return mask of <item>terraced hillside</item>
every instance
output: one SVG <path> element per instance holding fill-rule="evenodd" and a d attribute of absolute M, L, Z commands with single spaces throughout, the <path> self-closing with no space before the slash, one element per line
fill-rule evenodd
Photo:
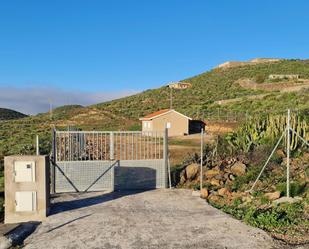
<path fill-rule="evenodd" d="M 230 68 L 218 68 L 184 80 L 192 84 L 192 88 L 184 90 L 174 90 L 173 96 L 173 107 L 179 111 L 189 115 L 197 112 L 210 111 L 216 112 L 218 108 L 240 112 L 259 113 L 262 111 L 273 111 L 278 112 L 285 111 L 287 107 L 303 109 L 309 106 L 309 94 L 306 90 L 291 92 L 273 92 L 263 98 L 252 98 L 252 96 L 269 92 L 262 90 L 249 89 L 241 86 L 236 82 L 241 79 L 264 79 L 267 85 L 267 79 L 270 74 L 298 74 L 303 79 L 309 79 L 309 60 L 283 60 L 283 61 Z M 169 107 L 169 90 L 166 86 L 161 88 L 150 90 L 128 97 L 96 105 L 97 108 L 107 110 L 115 114 L 121 115 L 131 119 L 135 119 L 140 116 L 159 109 Z M 216 104 L 221 100 L 235 99 L 240 97 L 243 101 L 222 106 Z"/>
<path fill-rule="evenodd" d="M 23 118 L 27 116 L 27 115 L 24 114 L 13 110 L 4 108 L 0 108 L 0 121 L 5 120 L 9 120 Z"/>

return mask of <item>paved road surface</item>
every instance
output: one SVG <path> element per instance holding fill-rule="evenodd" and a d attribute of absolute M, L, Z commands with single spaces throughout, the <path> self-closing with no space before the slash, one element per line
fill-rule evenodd
<path fill-rule="evenodd" d="M 271 238 L 263 231 L 250 227 L 212 207 L 200 198 L 192 196 L 190 190 L 168 190 L 156 190 L 137 193 L 129 192 L 107 193 L 66 194 L 56 198 L 52 211 L 53 215 L 49 216 L 25 242 L 25 248 L 75 248 L 140 249 L 144 248 L 157 249 L 173 248 L 177 249 L 204 248 L 217 249 L 221 248 L 254 249 L 264 249 L 277 248 Z"/>

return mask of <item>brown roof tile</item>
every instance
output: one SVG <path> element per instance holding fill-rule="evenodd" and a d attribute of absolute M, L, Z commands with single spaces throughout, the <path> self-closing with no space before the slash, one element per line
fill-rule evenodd
<path fill-rule="evenodd" d="M 149 114 L 143 117 L 142 119 L 150 119 L 157 116 L 165 113 L 170 111 L 170 109 L 162 109 L 164 110 L 160 110 L 156 112 Z"/>

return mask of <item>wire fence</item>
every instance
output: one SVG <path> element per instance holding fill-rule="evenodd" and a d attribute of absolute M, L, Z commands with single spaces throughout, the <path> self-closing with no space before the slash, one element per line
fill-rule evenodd
<path fill-rule="evenodd" d="M 258 112 L 248 112 L 238 111 L 228 110 L 220 108 L 216 108 L 218 109 L 209 110 L 205 110 L 197 109 L 193 111 L 184 112 L 185 114 L 193 119 L 206 121 L 217 122 L 233 122 L 237 123 L 238 122 L 242 122 L 255 117 L 260 117 L 263 115 L 271 115 L 269 114 L 278 115 L 285 115 L 286 111 L 285 110 L 279 111 L 275 111 L 270 109 L 266 109 L 262 111 Z M 306 112 L 306 110 L 300 110 L 294 109 L 293 112 L 298 114 L 300 112 Z M 307 115 L 309 115 L 309 111 L 307 111 Z"/>

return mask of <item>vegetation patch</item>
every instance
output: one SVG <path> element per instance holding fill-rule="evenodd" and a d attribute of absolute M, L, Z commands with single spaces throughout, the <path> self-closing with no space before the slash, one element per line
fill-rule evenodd
<path fill-rule="evenodd" d="M 286 195 L 286 155 L 284 139 L 272 157 L 252 192 L 248 192 L 251 188 L 273 148 L 274 143 L 284 131 L 286 123 L 285 117 L 278 115 L 273 116 L 265 115 L 258 118 L 250 119 L 232 133 L 220 137 L 217 144 L 207 145 L 204 150 L 203 185 L 202 197 L 214 206 L 253 226 L 263 229 L 276 238 L 291 244 L 298 244 L 309 243 L 309 179 L 307 174 L 309 162 L 309 148 L 305 147 L 299 139 L 291 135 L 291 146 L 290 177 L 291 181 L 290 188 L 290 195 L 296 198 L 297 202 L 276 204 L 276 200 Z M 194 157 L 190 163 L 186 162 L 187 167 L 178 166 L 179 178 L 178 187 L 199 189 L 200 172 L 193 171 L 194 165 L 200 163 L 200 157 Z M 300 112 L 298 116 L 292 116 L 292 125 L 299 135 L 308 138 L 308 120 Z M 193 178 L 191 172 L 195 173 Z"/>

